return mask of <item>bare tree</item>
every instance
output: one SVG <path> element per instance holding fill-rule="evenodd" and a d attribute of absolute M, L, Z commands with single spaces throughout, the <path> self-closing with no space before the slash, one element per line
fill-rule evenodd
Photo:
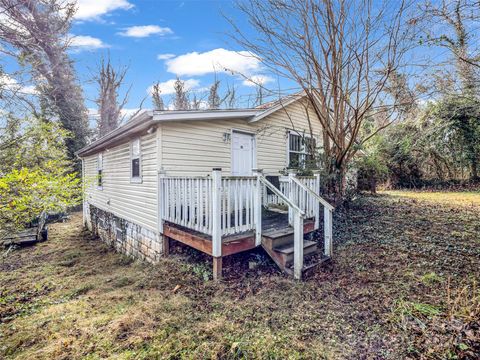
<path fill-rule="evenodd" d="M 68 44 L 68 34 L 75 10 L 75 4 L 66 2 L 62 0 L 0 0 L 0 10 L 2 17 L 0 24 L 0 40 L 4 45 L 2 51 L 16 57 L 20 63 L 26 63 L 30 65 L 32 74 L 39 92 L 41 105 L 44 110 L 51 110 L 60 120 L 64 128 L 72 133 L 72 137 L 66 140 L 69 155 L 73 158 L 74 152 L 85 145 L 89 133 L 87 113 L 81 88 L 78 83 L 72 63 L 67 54 Z"/>
<path fill-rule="evenodd" d="M 200 110 L 201 108 L 202 102 L 201 98 L 198 97 L 197 94 L 194 93 L 193 96 L 190 106 L 191 109 L 194 110 Z"/>
<path fill-rule="evenodd" d="M 403 56 L 408 49 L 407 40 L 410 34 L 405 27 L 405 1 L 394 1 L 374 4 L 369 0 L 354 1 L 342 0 L 294 0 L 290 1 L 276 0 L 253 0 L 249 2 L 239 2 L 237 6 L 243 13 L 255 31 L 255 37 L 249 36 L 230 19 L 235 31 L 233 37 L 243 46 L 252 52 L 268 68 L 280 76 L 294 81 L 304 93 L 315 116 L 308 121 L 319 121 L 323 130 L 324 166 L 333 180 L 332 187 L 337 199 L 341 199 L 345 190 L 345 177 L 348 164 L 363 143 L 375 134 L 380 128 L 363 138 L 359 134 L 363 120 L 374 111 L 394 112 L 385 102 L 380 103 L 379 99 L 385 96 L 384 89 L 393 71 L 400 67 Z"/>
<path fill-rule="evenodd" d="M 407 75 L 396 70 L 392 70 L 391 74 L 385 87 L 385 92 L 391 95 L 395 111 L 399 114 L 402 119 L 406 119 L 407 117 L 411 117 L 417 112 L 418 108 L 417 94 L 412 89 L 409 85 Z M 386 123 L 388 123 L 390 119 L 386 119 Z"/>
<path fill-rule="evenodd" d="M 98 86 L 99 90 L 99 94 L 96 103 L 98 106 L 99 117 L 97 127 L 98 125 L 98 135 L 101 137 L 115 129 L 119 126 L 121 118 L 121 113 L 128 99 L 129 89 L 121 101 L 119 101 L 119 90 L 123 84 L 128 68 L 126 66 L 116 69 L 112 66 L 109 55 L 106 60 L 102 57 L 98 72 L 94 78 L 94 79 Z"/>
<path fill-rule="evenodd" d="M 188 90 L 185 85 L 185 82 L 181 80 L 177 77 L 174 86 L 175 93 L 174 98 L 174 109 L 177 110 L 189 110 L 190 108 L 189 98 L 188 94 Z"/>
<path fill-rule="evenodd" d="M 219 109 L 221 104 L 221 100 L 219 94 L 220 81 L 216 79 L 215 79 L 213 84 L 211 85 L 209 90 L 208 105 L 209 109 Z"/>
<path fill-rule="evenodd" d="M 225 98 L 226 103 L 228 108 L 231 109 L 233 109 L 237 107 L 237 97 L 236 90 L 235 86 L 230 87 L 232 88 L 228 87 L 228 89 Z"/>
<path fill-rule="evenodd" d="M 477 92 L 479 79 L 477 71 L 480 66 L 480 50 L 476 45 L 474 38 L 477 33 L 477 26 L 480 19 L 480 6 L 478 1 L 468 0 L 444 0 L 433 4 L 429 1 L 421 7 L 422 12 L 425 23 L 424 29 L 425 37 L 425 42 L 430 45 L 439 46 L 448 49 L 453 56 L 463 92 Z"/>
<path fill-rule="evenodd" d="M 255 101 L 254 106 L 259 106 L 263 104 L 264 100 L 264 89 L 263 85 L 259 84 L 256 85 L 256 90 Z"/>
<path fill-rule="evenodd" d="M 158 82 L 154 84 L 152 88 L 152 96 L 153 104 L 155 108 L 155 110 L 165 110 L 164 102 L 162 97 L 161 94 L 160 83 Z"/>

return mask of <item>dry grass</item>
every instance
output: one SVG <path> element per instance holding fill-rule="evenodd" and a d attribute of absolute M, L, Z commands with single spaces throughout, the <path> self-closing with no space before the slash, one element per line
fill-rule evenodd
<path fill-rule="evenodd" d="M 360 199 L 347 210 L 335 212 L 335 258 L 332 264 L 316 271 L 308 281 L 298 283 L 286 278 L 278 272 L 261 250 L 226 258 L 226 280 L 220 283 L 207 280 L 211 275 L 209 259 L 191 250 L 183 250 L 154 266 L 134 261 L 113 252 L 80 228 L 80 215 L 74 215 L 70 222 L 52 225 L 49 241 L 28 248 L 18 249 L 0 262 L 0 358 L 37 359 L 147 359 L 262 358 L 275 359 L 326 358 L 330 359 L 387 358 L 472 358 L 480 346 L 479 312 L 480 296 L 478 289 L 480 257 L 480 204 L 435 200 L 429 195 L 402 193 L 402 196 L 385 195 Z M 258 261 L 256 269 L 248 270 L 248 261 Z"/>
<path fill-rule="evenodd" d="M 395 197 L 401 197 L 436 203 L 447 204 L 451 205 L 472 206 L 480 206 L 480 191 L 453 191 L 449 192 L 435 191 L 409 191 L 394 190 L 390 191 L 384 191 L 380 193 Z"/>

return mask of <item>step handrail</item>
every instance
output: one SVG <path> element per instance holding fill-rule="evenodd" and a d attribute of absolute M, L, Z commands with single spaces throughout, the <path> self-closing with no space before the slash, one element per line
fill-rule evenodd
<path fill-rule="evenodd" d="M 322 205 L 328 209 L 328 210 L 333 211 L 335 208 L 323 198 L 314 191 L 305 185 L 295 177 L 291 177 L 292 180 L 298 185 L 305 190 L 311 195 L 315 197 Z"/>
<path fill-rule="evenodd" d="M 303 220 L 306 213 L 297 206 L 297 205 L 270 182 L 259 172 L 257 172 L 257 191 L 260 191 L 260 183 L 262 183 L 272 191 L 287 204 L 294 214 L 293 218 L 294 238 L 294 278 L 301 280 L 304 260 L 303 247 L 304 243 L 303 239 L 304 235 L 304 231 Z M 258 219 L 256 223 L 256 243 L 261 244 L 261 216 L 260 212 L 262 200 L 257 198 L 258 203 L 257 212 Z M 260 196 L 259 192 L 256 196 Z"/>
<path fill-rule="evenodd" d="M 292 208 L 297 212 L 303 217 L 305 216 L 305 212 L 302 210 L 295 204 L 285 195 L 280 191 L 270 182 L 262 175 L 259 175 L 259 177 L 260 181 L 279 197 L 284 200 L 287 205 Z"/>
<path fill-rule="evenodd" d="M 307 186 L 302 183 L 294 176 L 290 176 L 290 180 L 316 199 L 324 206 L 324 254 L 329 257 L 332 257 L 333 237 L 333 214 L 334 207 L 331 205 L 319 195 L 314 191 Z M 318 226 L 319 219 L 319 215 L 317 210 L 316 219 L 316 226 Z"/>

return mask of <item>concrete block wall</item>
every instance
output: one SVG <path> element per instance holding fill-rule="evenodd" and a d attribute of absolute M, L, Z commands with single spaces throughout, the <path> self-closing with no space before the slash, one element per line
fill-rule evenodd
<path fill-rule="evenodd" d="M 117 251 L 126 255 L 142 260 L 154 263 L 157 262 L 163 253 L 163 244 L 162 237 L 159 233 L 143 227 L 92 205 L 88 204 L 88 208 L 85 212 L 86 218 L 86 226 L 97 236 Z"/>

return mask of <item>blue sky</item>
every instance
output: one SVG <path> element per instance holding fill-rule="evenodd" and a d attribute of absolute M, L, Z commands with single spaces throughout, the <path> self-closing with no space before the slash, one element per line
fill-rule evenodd
<path fill-rule="evenodd" d="M 73 48 L 71 54 L 84 89 L 88 107 L 93 109 L 97 88 L 90 80 L 98 65 L 101 57 L 109 52 L 113 64 L 118 66 L 125 65 L 129 66 L 124 89 L 132 85 L 126 109 L 136 109 L 147 94 L 147 89 L 156 81 L 161 82 L 166 102 L 171 98 L 172 81 L 177 75 L 201 96 L 205 94 L 205 89 L 213 82 L 216 70 L 224 89 L 228 85 L 235 86 L 240 96 L 240 105 L 248 105 L 249 99 L 254 96 L 256 89 L 241 76 L 223 72 L 224 67 L 238 72 L 274 88 L 278 87 L 278 79 L 265 71 L 257 60 L 250 56 L 229 37 L 231 27 L 221 13 L 227 14 L 241 24 L 246 22 L 230 1 L 118 0 L 78 0 L 78 9 L 75 22 L 71 28 Z M 148 97 L 144 104 L 145 109 L 151 107 L 151 101 Z"/>

